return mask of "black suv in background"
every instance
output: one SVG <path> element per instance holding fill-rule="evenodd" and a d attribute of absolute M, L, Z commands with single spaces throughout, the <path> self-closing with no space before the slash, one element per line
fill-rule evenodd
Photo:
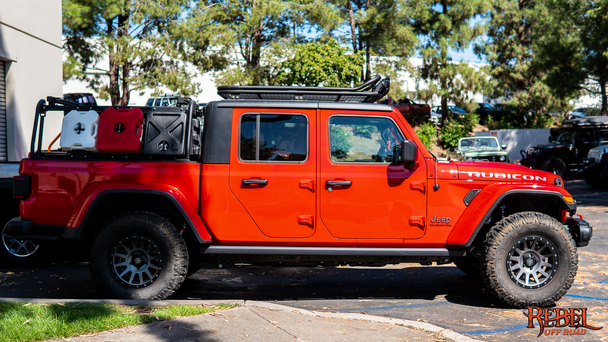
<path fill-rule="evenodd" d="M 527 151 L 520 151 L 522 158 L 521 163 L 522 165 L 555 173 L 561 176 L 570 174 L 583 173 L 585 166 L 583 160 L 587 158 L 587 155 L 590 149 L 599 145 L 608 143 L 608 117 L 595 116 L 569 120 L 566 120 L 563 125 L 556 129 L 551 129 L 551 136 L 548 144 L 545 144 L 529 147 Z"/>

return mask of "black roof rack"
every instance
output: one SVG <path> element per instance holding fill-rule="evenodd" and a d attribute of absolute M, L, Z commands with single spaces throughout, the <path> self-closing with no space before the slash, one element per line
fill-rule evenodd
<path fill-rule="evenodd" d="M 562 126 L 567 127 L 580 127 L 591 126 L 595 127 L 600 126 L 608 126 L 608 117 L 602 116 L 587 116 L 589 117 L 577 118 L 564 121 Z"/>
<path fill-rule="evenodd" d="M 329 87 L 309 87 L 287 86 L 222 86 L 218 87 L 218 95 L 225 99 L 230 99 L 251 100 L 253 99 L 276 100 L 310 101 L 333 102 L 359 102 L 370 103 L 377 102 L 389 92 L 390 86 L 390 78 L 378 75 L 355 88 Z"/>

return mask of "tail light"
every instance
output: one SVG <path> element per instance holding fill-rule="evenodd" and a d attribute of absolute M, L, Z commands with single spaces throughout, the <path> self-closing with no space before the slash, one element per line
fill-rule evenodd
<path fill-rule="evenodd" d="M 31 190 L 31 176 L 18 175 L 13 177 L 13 198 L 18 199 L 24 200 L 28 198 L 30 194 Z"/>

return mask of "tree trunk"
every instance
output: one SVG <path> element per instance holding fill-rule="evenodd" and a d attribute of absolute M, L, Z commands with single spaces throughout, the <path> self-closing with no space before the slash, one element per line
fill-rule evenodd
<path fill-rule="evenodd" d="M 369 39 L 368 39 L 366 43 L 366 66 L 365 81 L 371 79 L 371 72 L 372 74 L 371 65 L 371 51 Z"/>
<path fill-rule="evenodd" d="M 442 129 L 444 127 L 449 116 L 448 102 L 448 98 L 446 96 L 442 96 L 441 100 L 442 112 L 441 125 Z"/>
<path fill-rule="evenodd" d="M 118 84 L 119 82 L 119 68 L 115 60 L 115 51 L 113 51 L 113 47 L 111 47 L 109 55 L 109 92 L 111 100 L 112 106 L 116 106 L 119 105 L 120 97 L 120 93 Z"/>
<path fill-rule="evenodd" d="M 350 24 L 351 32 L 351 36 L 353 48 L 353 53 L 357 53 L 358 52 L 357 41 L 357 35 L 355 22 L 354 17 L 351 0 L 347 0 L 347 3 L 346 8 L 348 9 L 349 13 Z"/>
<path fill-rule="evenodd" d="M 602 102 L 601 109 L 601 115 L 603 116 L 607 116 L 608 114 L 608 99 L 606 85 L 607 85 L 606 78 L 604 77 L 600 77 L 600 81 L 601 97 Z"/>
<path fill-rule="evenodd" d="M 119 106 L 128 106 L 128 105 L 130 98 L 130 82 L 129 77 L 130 71 L 132 67 L 132 63 L 129 62 L 122 66 L 122 78 L 121 87 L 122 92 L 120 102 L 119 101 Z"/>
<path fill-rule="evenodd" d="M 119 104 L 120 94 L 118 85 L 119 79 L 119 70 L 118 66 L 116 62 L 116 52 L 115 50 L 116 46 L 114 42 L 110 42 L 108 45 L 109 55 L 109 69 L 108 67 L 109 81 L 108 90 L 111 101 L 113 107 Z M 109 37 L 113 37 L 115 31 L 112 22 L 114 18 L 106 19 L 107 32 Z"/>

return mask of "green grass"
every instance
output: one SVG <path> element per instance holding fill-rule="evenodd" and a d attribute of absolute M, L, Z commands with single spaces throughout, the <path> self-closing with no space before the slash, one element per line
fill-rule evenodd
<path fill-rule="evenodd" d="M 127 326 L 156 322 L 181 317 L 202 314 L 234 307 L 236 305 L 219 305 L 211 307 L 189 305 L 156 307 L 152 306 L 130 306 L 111 304 L 79 303 L 68 303 L 38 304 L 18 302 L 0 302 L 0 342 L 9 341 L 34 341 L 59 338 L 114 329 Z"/>

